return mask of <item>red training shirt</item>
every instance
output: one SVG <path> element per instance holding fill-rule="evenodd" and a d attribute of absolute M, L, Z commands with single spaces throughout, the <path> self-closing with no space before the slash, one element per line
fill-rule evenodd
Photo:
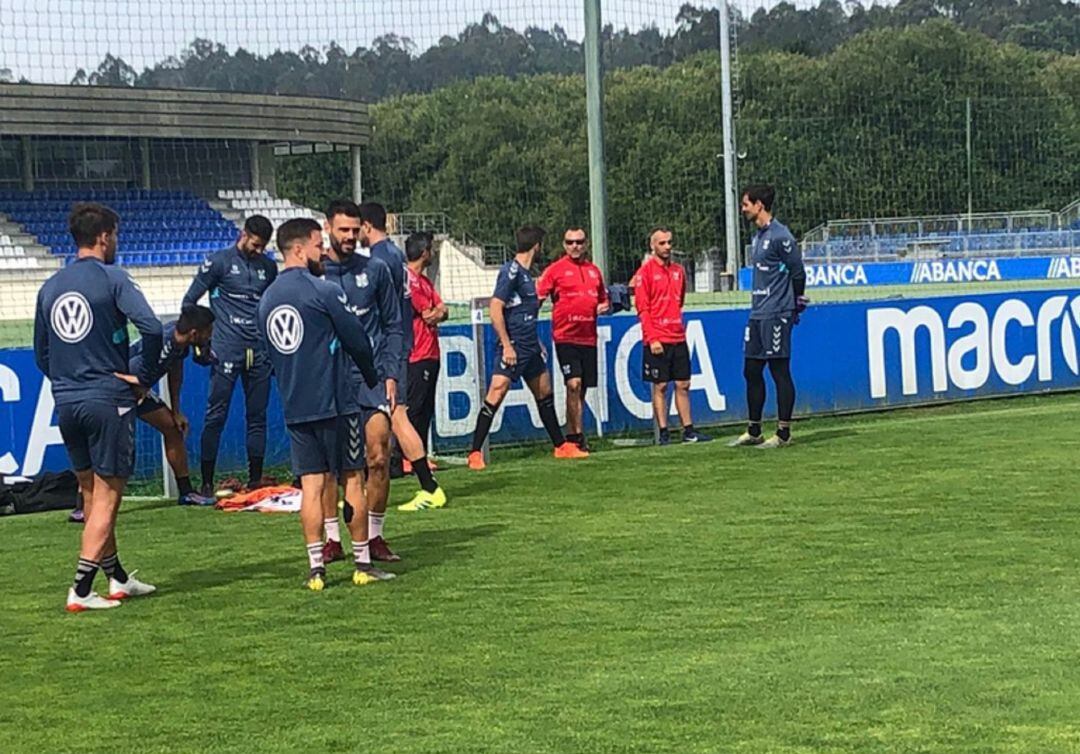
<path fill-rule="evenodd" d="M 686 333 L 682 315 L 686 286 L 685 268 L 673 261 L 665 266 L 655 255 L 650 254 L 633 277 L 635 304 L 642 327 L 643 342 L 650 344 L 657 341 L 663 344 L 675 344 L 686 341 Z"/>
<path fill-rule="evenodd" d="M 423 312 L 433 307 L 442 305 L 442 300 L 431 281 L 427 277 L 408 268 L 408 277 L 412 306 L 415 312 L 412 322 L 414 341 L 408 362 L 413 363 L 426 360 L 438 360 L 440 356 L 438 333 L 438 325 L 427 325 L 420 316 Z"/>
<path fill-rule="evenodd" d="M 594 347 L 597 342 L 597 307 L 609 300 L 601 272 L 595 264 L 583 258 L 576 262 L 565 254 L 549 266 L 542 275 L 537 285 L 537 294 L 540 299 L 550 296 L 553 302 L 552 326 L 554 343 Z"/>

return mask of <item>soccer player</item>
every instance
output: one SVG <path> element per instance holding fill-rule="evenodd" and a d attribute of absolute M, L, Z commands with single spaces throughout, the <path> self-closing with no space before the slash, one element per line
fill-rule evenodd
<path fill-rule="evenodd" d="M 401 449 L 403 457 L 410 462 L 421 488 L 410 503 L 424 504 L 428 507 L 443 507 L 447 502 L 445 493 L 433 476 L 423 443 L 408 417 L 408 362 L 413 346 L 413 311 L 407 277 L 407 267 L 405 255 L 389 238 L 386 231 L 387 212 L 381 204 L 368 202 L 359 206 L 361 218 L 361 245 L 369 249 L 372 257 L 382 260 L 389 267 L 396 290 L 400 292 L 399 297 L 402 326 L 402 345 L 396 378 L 397 401 L 392 413 L 392 431 Z M 370 504 L 369 522 L 373 553 L 379 550 L 389 562 L 400 559 L 389 547 L 382 535 L 387 501 Z"/>
<path fill-rule="evenodd" d="M 212 367 L 210 390 L 201 440 L 201 492 L 205 497 L 214 495 L 214 476 L 221 434 L 225 424 L 236 380 L 239 375 L 244 389 L 249 473 L 249 488 L 258 486 L 262 477 L 266 440 L 266 413 L 269 396 L 271 371 L 265 345 L 258 335 L 256 324 L 258 306 L 261 296 L 277 276 L 277 264 L 264 253 L 273 231 L 270 221 L 263 216 L 253 215 L 247 219 L 243 231 L 234 245 L 211 255 L 204 261 L 183 299 L 183 307 L 195 304 L 209 291 L 209 304 L 216 318 L 214 348 L 219 360 Z"/>
<path fill-rule="evenodd" d="M 440 352 L 437 326 L 448 318 L 449 312 L 431 281 L 424 273 L 432 265 L 433 248 L 433 235 L 425 232 L 411 234 L 406 242 L 407 271 L 413 315 L 413 348 L 409 358 L 407 407 L 409 419 L 427 451 L 428 436 L 435 409 L 436 387 L 440 370 Z M 398 509 L 412 510 L 408 503 Z"/>
<path fill-rule="evenodd" d="M 730 444 L 734 446 L 755 446 L 764 449 L 785 447 L 791 443 L 791 425 L 795 400 L 795 387 L 790 368 L 792 329 L 808 302 L 804 296 L 806 279 L 801 252 L 791 232 L 771 215 L 776 192 L 770 185 L 751 185 L 744 190 L 741 200 L 743 216 L 758 228 L 753 238 L 751 262 L 753 270 L 751 309 L 745 340 L 744 376 L 746 380 L 749 417 L 747 431 Z M 765 441 L 762 432 L 762 418 L 766 395 L 764 372 L 767 363 L 777 391 L 778 429 L 774 436 Z"/>
<path fill-rule="evenodd" d="M 332 355 L 342 347 L 360 371 L 368 388 L 379 384 L 370 343 L 357 316 L 349 309 L 343 290 L 316 276 L 322 274 L 323 235 L 320 225 L 312 219 L 298 218 L 284 222 L 277 231 L 277 244 L 286 264 L 281 276 L 264 292 L 258 305 L 257 327 L 268 344 L 267 352 L 277 378 L 290 444 L 293 473 L 301 478 L 301 520 L 310 570 L 304 586 L 313 591 L 322 591 L 325 581 L 322 534 L 324 521 L 322 503 L 326 486 L 335 484 L 334 477 L 339 469 L 341 452 L 339 394 L 346 380 L 342 363 Z M 354 584 L 370 583 L 371 578 L 362 563 L 357 562 Z M 364 540 L 357 516 L 348 521 L 354 543 Z"/>
<path fill-rule="evenodd" d="M 673 232 L 667 227 L 656 227 L 649 234 L 650 254 L 633 277 L 635 303 L 642 329 L 644 381 L 652 383 L 651 396 L 654 416 L 659 432 L 659 445 L 669 445 L 667 390 L 669 382 L 675 381 L 675 404 L 683 429 L 683 442 L 706 442 L 712 438 L 695 430 L 692 420 L 689 394 L 691 362 L 682 312 L 686 288 L 686 275 L 683 266 L 672 260 Z"/>
<path fill-rule="evenodd" d="M 514 381 L 523 378 L 536 400 L 541 420 L 552 442 L 556 458 L 578 459 L 588 457 L 588 453 L 564 438 L 555 410 L 550 376 L 547 370 L 546 355 L 538 337 L 537 321 L 540 305 L 535 283 L 529 271 L 537 254 L 541 251 L 545 230 L 536 226 L 523 226 L 516 231 L 516 256 L 500 268 L 489 307 L 492 324 L 499 341 L 490 385 L 473 434 L 471 451 L 468 457 L 469 469 L 480 470 L 485 468 L 482 449 L 497 411 Z"/>
<path fill-rule="evenodd" d="M 61 435 L 78 480 L 86 518 L 74 583 L 67 596 L 66 609 L 71 612 L 117 607 L 123 599 L 151 594 L 156 588 L 131 577 L 120 564 L 114 526 L 126 483 L 133 470 L 136 393 L 123 376 L 147 389 L 153 382 L 148 363 L 140 375 L 128 376 L 128 322 L 133 322 L 150 353 L 162 349 L 162 326 L 129 273 L 115 267 L 119 217 L 109 208 L 95 204 L 76 204 L 69 217 L 69 229 L 78 248 L 76 260 L 47 279 L 37 297 L 34 332 L 34 349 L 37 366 L 51 382 Z M 108 576 L 108 599 L 99 595 L 91 588 L 99 568 Z"/>
<path fill-rule="evenodd" d="M 567 440 L 574 443 L 585 452 L 589 450 L 584 431 L 583 416 L 587 389 L 597 385 L 598 368 L 597 339 L 597 317 L 610 309 L 602 272 L 587 258 L 588 242 L 584 228 L 570 228 L 564 233 L 563 244 L 564 254 L 544 271 L 537 285 L 537 294 L 541 300 L 550 296 L 553 302 L 552 327 L 556 352 L 566 387 Z"/>
<path fill-rule="evenodd" d="M 370 567 L 371 560 L 389 559 L 387 546 L 381 538 L 373 548 L 369 538 L 369 509 L 378 504 L 385 510 L 390 485 L 389 464 L 392 411 L 397 399 L 396 379 L 401 351 L 402 329 L 399 296 L 388 267 L 380 260 L 357 252 L 361 226 L 359 208 L 350 200 L 334 200 L 327 209 L 325 229 L 330 241 L 329 259 L 324 261 L 325 279 L 339 287 L 346 297 L 348 309 L 357 317 L 371 345 L 379 382 L 373 387 L 368 387 L 359 369 L 352 363 L 341 363 L 345 378 L 339 408 L 343 422 L 342 476 L 348 513 L 353 517 L 353 552 L 355 562 L 365 565 L 364 576 L 380 577 L 383 573 Z M 324 526 L 326 537 L 323 553 L 324 561 L 332 562 L 343 557 L 338 524 L 337 484 L 328 489 L 323 501 Z M 366 467 L 366 487 L 362 474 Z"/>
<path fill-rule="evenodd" d="M 191 485 L 186 448 L 183 440 L 189 429 L 188 420 L 180 410 L 180 402 L 184 360 L 192 349 L 207 348 L 212 337 L 214 316 L 210 308 L 194 305 L 183 309 L 178 320 L 164 324 L 163 332 L 164 345 L 151 361 L 157 361 L 149 372 L 154 384 L 167 375 L 171 408 L 151 391 L 138 404 L 136 412 L 138 418 L 158 430 L 164 438 L 166 458 L 177 481 L 180 505 L 211 506 L 215 504 L 215 497 L 197 494 Z M 140 339 L 131 345 L 128 373 L 135 375 L 143 372 L 146 354 L 144 341 Z"/>

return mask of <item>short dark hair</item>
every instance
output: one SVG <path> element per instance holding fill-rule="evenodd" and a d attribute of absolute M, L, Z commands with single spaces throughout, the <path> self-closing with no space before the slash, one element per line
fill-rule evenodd
<path fill-rule="evenodd" d="M 176 323 L 176 330 L 181 333 L 185 333 L 195 330 L 203 330 L 210 326 L 215 320 L 213 312 L 207 307 L 199 305 L 187 305 L 182 308 L 180 315 Z"/>
<path fill-rule="evenodd" d="M 420 231 L 412 234 L 407 238 L 405 243 L 406 249 L 405 249 L 407 260 L 411 262 L 420 259 L 424 252 L 431 250 L 434 237 L 432 233 L 425 231 Z"/>
<path fill-rule="evenodd" d="M 101 234 L 114 232 L 119 224 L 119 215 L 110 208 L 100 204 L 92 203 L 78 203 L 73 207 L 69 217 L 69 230 L 78 248 L 89 248 L 94 246 Z"/>
<path fill-rule="evenodd" d="M 252 215 L 246 219 L 243 229 L 247 234 L 255 236 L 268 243 L 273 235 L 273 228 L 269 219 L 261 215 Z"/>
<path fill-rule="evenodd" d="M 587 240 L 588 236 L 588 232 L 584 227 L 580 226 L 569 226 L 564 230 L 563 237 L 565 238 L 566 234 L 576 231 L 580 231 L 585 234 Z"/>
<path fill-rule="evenodd" d="M 519 228 L 515 234 L 517 254 L 527 252 L 543 242 L 546 232 L 542 227 L 534 225 L 526 225 Z"/>
<path fill-rule="evenodd" d="M 322 229 L 318 222 L 309 218 L 293 218 L 281 224 L 277 231 L 277 248 L 284 255 L 296 242 L 307 240 L 315 232 L 321 233 Z"/>
<path fill-rule="evenodd" d="M 749 198 L 751 203 L 761 202 L 766 211 L 771 211 L 775 198 L 775 188 L 767 184 L 752 184 L 745 187 L 741 195 Z"/>
<path fill-rule="evenodd" d="M 330 202 L 325 211 L 326 221 L 331 222 L 336 215 L 342 215 L 351 218 L 360 219 L 361 216 L 360 209 L 353 201 L 346 199 L 335 199 Z"/>
<path fill-rule="evenodd" d="M 377 230 L 385 232 L 387 225 L 387 212 L 383 205 L 376 202 L 363 202 L 358 208 L 361 221 L 368 223 Z"/>
<path fill-rule="evenodd" d="M 674 235 L 673 231 L 670 227 L 663 225 L 655 225 L 648 232 L 646 239 L 647 244 L 651 244 L 651 240 L 655 234 L 660 232 Z"/>

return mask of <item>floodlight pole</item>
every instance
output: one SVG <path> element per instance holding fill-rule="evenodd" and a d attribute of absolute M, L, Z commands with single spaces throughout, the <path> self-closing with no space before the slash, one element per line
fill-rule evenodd
<path fill-rule="evenodd" d="M 608 256 L 606 208 L 606 175 L 604 150 L 602 58 L 600 41 L 601 27 L 601 0 L 584 0 L 584 16 L 585 36 L 584 40 L 586 99 L 591 235 L 591 246 L 593 261 L 600 269 L 605 278 L 610 280 Z"/>
<path fill-rule="evenodd" d="M 353 200 L 358 204 L 363 201 L 361 147 L 353 145 L 350 149 L 352 180 L 352 186 Z"/>

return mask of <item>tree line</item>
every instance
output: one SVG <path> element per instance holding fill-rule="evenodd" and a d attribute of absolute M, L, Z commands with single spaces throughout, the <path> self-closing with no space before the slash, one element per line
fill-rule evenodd
<path fill-rule="evenodd" d="M 333 41 L 324 47 L 308 45 L 296 51 L 283 50 L 260 56 L 242 48 L 232 51 L 212 40 L 196 39 L 179 56 L 170 56 L 140 72 L 120 58 L 109 53 L 94 70 L 77 70 L 73 84 L 206 89 L 225 91 L 312 95 L 376 101 L 403 94 L 431 91 L 455 82 L 496 75 L 514 77 L 541 74 L 575 74 L 583 69 L 582 45 L 557 25 L 549 29 L 531 26 L 521 32 L 503 24 L 490 12 L 454 36 L 447 35 L 430 48 L 421 51 L 405 33 L 381 35 L 370 44 L 348 51 Z M 813 56 L 826 55 L 865 31 L 897 30 L 940 19 L 998 40 L 1031 49 L 1073 54 L 1080 52 L 1080 4 L 1058 0 L 902 0 L 894 5 L 863 5 L 856 0 L 842 4 L 839 0 L 819 0 L 818 5 L 802 9 L 787 1 L 745 17 L 736 11 L 733 24 L 740 52 L 777 51 Z M 669 32 L 650 26 L 634 30 L 607 25 L 602 32 L 604 63 L 609 70 L 647 65 L 663 68 L 689 59 L 698 53 L 718 50 L 719 19 L 717 9 L 686 4 L 681 7 Z"/>
<path fill-rule="evenodd" d="M 739 182 L 770 181 L 779 185 L 778 213 L 799 234 L 829 219 L 965 212 L 970 188 L 975 211 L 1060 208 L 1080 195 L 1080 56 L 1038 52 L 998 42 L 941 20 L 897 31 L 865 32 L 822 57 L 766 50 L 744 54 L 737 69 Z M 390 98 L 373 106 L 374 139 L 364 155 L 365 191 L 404 211 L 445 211 L 457 227 L 485 240 L 508 240 L 514 227 L 526 219 L 557 229 L 588 220 L 588 184 L 583 77 L 547 74 L 520 78 L 486 77 L 423 93 Z M 676 228 L 680 249 L 702 251 L 719 246 L 724 238 L 718 56 L 703 52 L 665 68 L 642 66 L 609 72 L 605 95 L 607 183 L 612 251 L 624 275 L 644 249 L 644 232 L 656 222 Z M 282 159 L 278 167 L 278 190 L 313 207 L 350 187 L 349 167 L 343 154 Z M 970 184 L 967 145 L 969 100 L 972 143 Z"/>

